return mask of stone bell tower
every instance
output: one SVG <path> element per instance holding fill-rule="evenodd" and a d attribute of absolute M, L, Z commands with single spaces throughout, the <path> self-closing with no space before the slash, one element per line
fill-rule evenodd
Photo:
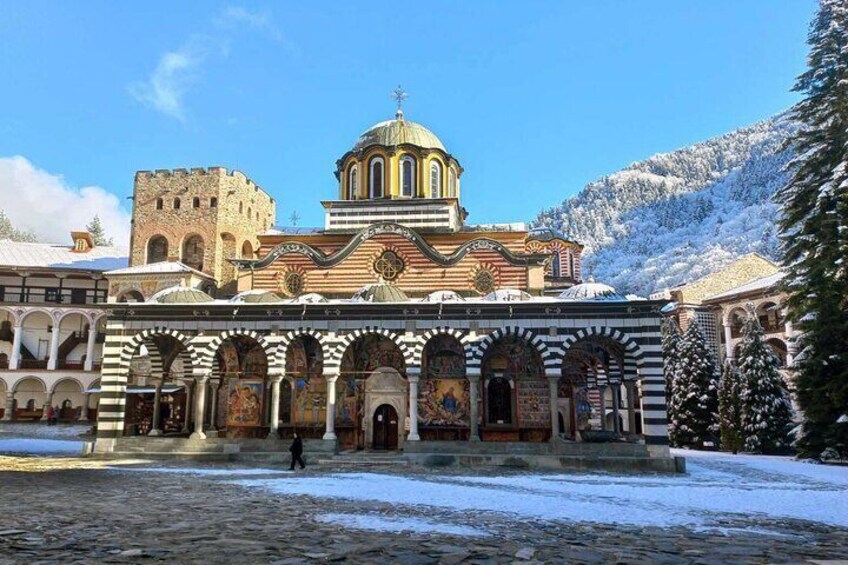
<path fill-rule="evenodd" d="M 130 259 L 130 267 L 166 261 L 179 261 L 214 278 L 220 291 L 225 294 L 235 292 L 237 271 L 227 259 L 254 258 L 259 246 L 257 235 L 266 232 L 275 222 L 275 200 L 241 172 L 220 167 L 147 171 L 139 171 L 135 174 Z"/>

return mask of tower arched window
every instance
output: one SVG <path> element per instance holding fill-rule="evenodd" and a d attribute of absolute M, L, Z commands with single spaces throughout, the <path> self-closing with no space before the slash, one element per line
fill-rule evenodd
<path fill-rule="evenodd" d="M 195 208 L 199 208 L 200 206 L 200 198 L 198 197 L 194 197 L 192 200 L 192 207 Z"/>
<path fill-rule="evenodd" d="M 415 177 L 416 179 L 415 161 L 413 157 L 407 155 L 402 157 L 400 162 L 401 168 L 401 196 L 408 197 L 413 197 L 415 194 Z"/>
<path fill-rule="evenodd" d="M 168 241 L 164 236 L 156 235 L 149 240 L 147 246 L 147 264 L 155 263 L 165 261 L 168 259 Z"/>
<path fill-rule="evenodd" d="M 448 193 L 448 197 L 454 198 L 457 194 L 456 185 L 456 174 L 453 168 L 449 168 L 449 180 Z"/>
<path fill-rule="evenodd" d="M 357 165 L 353 164 L 349 170 L 348 185 L 348 199 L 353 200 L 357 198 L 358 182 L 358 172 Z"/>
<path fill-rule="evenodd" d="M 190 236 L 184 241 L 183 245 L 181 261 L 186 265 L 194 269 L 199 270 L 203 270 L 204 248 L 204 239 L 199 235 L 195 234 Z"/>
<path fill-rule="evenodd" d="M 375 157 L 370 161 L 369 182 L 369 190 L 371 198 L 382 198 L 384 193 L 384 162 L 382 157 Z"/>
<path fill-rule="evenodd" d="M 432 161 L 430 168 L 430 198 L 442 198 L 442 171 L 440 163 L 437 161 Z"/>
<path fill-rule="evenodd" d="M 181 201 L 179 198 L 175 198 L 173 202 L 173 209 L 178 210 L 180 209 L 181 205 Z"/>

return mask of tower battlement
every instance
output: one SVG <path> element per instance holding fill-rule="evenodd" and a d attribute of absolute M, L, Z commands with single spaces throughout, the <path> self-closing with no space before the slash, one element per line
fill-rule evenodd
<path fill-rule="evenodd" d="M 215 166 L 206 168 L 141 170 L 135 173 L 131 257 L 131 265 L 135 266 L 161 261 L 180 261 L 215 278 L 221 287 L 228 287 L 237 274 L 228 260 L 236 258 L 252 258 L 259 245 L 257 235 L 264 232 L 275 222 L 275 200 L 255 182 L 238 170 Z"/>

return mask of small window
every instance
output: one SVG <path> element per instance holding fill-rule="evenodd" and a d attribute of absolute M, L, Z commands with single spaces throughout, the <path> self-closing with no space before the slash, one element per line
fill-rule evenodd
<path fill-rule="evenodd" d="M 258 220 L 259 222 L 259 212 L 256 212 L 255 218 L 257 222 Z"/>
<path fill-rule="evenodd" d="M 243 212 L 243 204 L 241 201 L 239 204 L 239 214 L 242 214 Z"/>
<path fill-rule="evenodd" d="M 86 289 L 80 289 L 76 288 L 71 290 L 71 304 L 86 304 Z"/>
<path fill-rule="evenodd" d="M 370 171 L 370 194 L 371 198 L 382 198 L 383 196 L 384 175 L 383 170 L 383 158 L 378 157 L 371 160 Z"/>
<path fill-rule="evenodd" d="M 407 155 L 401 159 L 401 195 L 405 197 L 411 197 L 415 195 L 415 179 L 416 175 L 415 166 L 415 160 L 411 157 Z"/>
<path fill-rule="evenodd" d="M 157 198 L 156 203 L 156 209 L 158 210 L 162 210 L 164 206 L 163 199 L 161 198 Z"/>
<path fill-rule="evenodd" d="M 248 219 L 250 218 L 252 214 L 252 210 L 251 207 L 248 207 L 247 211 L 247 215 Z"/>
<path fill-rule="evenodd" d="M 473 281 L 473 285 L 476 291 L 483 295 L 487 294 L 495 290 L 495 277 L 493 273 L 487 269 L 481 268 L 475 275 Z"/>
<path fill-rule="evenodd" d="M 45 302 L 61 303 L 61 291 L 57 288 L 45 288 Z"/>
<path fill-rule="evenodd" d="M 561 261 L 559 252 L 555 251 L 553 255 L 552 262 L 552 277 L 562 277 L 561 266 Z"/>
<path fill-rule="evenodd" d="M 436 161 L 432 161 L 430 169 L 430 198 L 441 198 L 442 194 L 442 176 L 441 165 Z"/>
<path fill-rule="evenodd" d="M 173 202 L 173 209 L 178 210 L 180 209 L 181 205 L 181 201 L 179 198 L 175 198 Z"/>
<path fill-rule="evenodd" d="M 387 250 L 382 253 L 375 261 L 373 267 L 377 274 L 386 281 L 392 281 L 398 278 L 404 270 L 405 266 L 403 259 L 393 251 Z"/>
<path fill-rule="evenodd" d="M 194 197 L 192 201 L 192 207 L 195 208 L 195 209 L 200 207 L 200 198 L 198 197 Z"/>
<path fill-rule="evenodd" d="M 212 197 L 210 200 L 210 207 L 212 208 L 216 208 L 218 204 L 218 200 L 216 197 Z"/>
<path fill-rule="evenodd" d="M 449 189 L 448 197 L 452 198 L 456 197 L 457 192 L 456 191 L 456 174 L 453 168 L 449 169 L 449 184 L 448 191 Z"/>
<path fill-rule="evenodd" d="M 356 199 L 357 195 L 358 181 L 358 175 L 357 166 L 353 165 L 350 169 L 348 183 L 348 199 L 352 200 Z"/>

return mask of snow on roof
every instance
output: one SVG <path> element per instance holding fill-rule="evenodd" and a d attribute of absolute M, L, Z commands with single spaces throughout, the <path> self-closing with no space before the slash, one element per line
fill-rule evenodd
<path fill-rule="evenodd" d="M 208 275 L 177 261 L 165 261 L 155 263 L 113 270 L 105 273 L 107 275 L 124 275 L 147 274 L 161 274 L 190 273 L 207 278 L 212 278 Z"/>
<path fill-rule="evenodd" d="M 75 252 L 71 246 L 65 245 L 42 243 L 19 242 L 3 239 L 0 243 L 0 266 L 21 267 L 74 269 L 96 271 L 101 272 L 126 267 L 128 263 L 128 252 L 125 248 L 110 246 L 97 246 L 86 252 Z"/>
<path fill-rule="evenodd" d="M 466 224 L 463 229 L 463 231 L 477 231 L 484 232 L 488 231 L 493 232 L 518 232 L 527 231 L 528 225 L 523 222 L 515 222 L 511 223 L 501 223 L 479 224 Z"/>
<path fill-rule="evenodd" d="M 718 300 L 749 292 L 765 290 L 773 286 L 779 282 L 785 277 L 786 273 L 781 271 L 768 276 L 760 278 L 740 286 L 733 288 L 721 293 L 706 298 L 705 301 L 709 301 Z"/>
<path fill-rule="evenodd" d="M 420 301 L 423 302 L 433 302 L 437 303 L 444 302 L 456 302 L 465 300 L 459 294 L 454 291 L 448 290 L 439 290 L 441 291 L 436 291 L 429 294 Z"/>
<path fill-rule="evenodd" d="M 562 292 L 559 296 L 559 299 L 573 301 L 627 301 L 628 299 L 620 294 L 611 286 L 601 283 L 595 282 L 590 278 L 589 282 L 581 283 L 571 287 Z"/>
<path fill-rule="evenodd" d="M 482 300 L 489 301 L 503 302 L 510 301 L 528 301 L 532 299 L 531 294 L 517 289 L 507 288 L 496 290 L 486 295 Z"/>

